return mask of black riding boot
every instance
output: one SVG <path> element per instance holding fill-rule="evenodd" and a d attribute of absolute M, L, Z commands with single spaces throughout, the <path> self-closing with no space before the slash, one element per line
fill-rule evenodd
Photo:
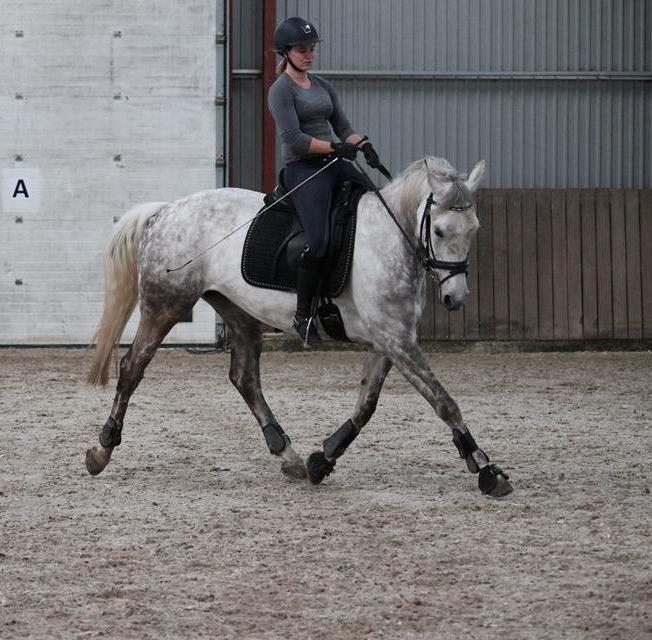
<path fill-rule="evenodd" d="M 319 262 L 315 259 L 305 250 L 302 255 L 297 272 L 297 309 L 293 324 L 294 328 L 306 346 L 313 346 L 321 342 L 312 313 L 312 304 L 320 279 Z"/>

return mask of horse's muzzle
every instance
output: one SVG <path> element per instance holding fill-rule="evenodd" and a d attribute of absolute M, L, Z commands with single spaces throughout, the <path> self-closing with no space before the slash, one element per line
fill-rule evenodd
<path fill-rule="evenodd" d="M 444 305 L 448 311 L 454 311 L 459 309 L 463 305 L 463 301 L 454 299 L 449 295 L 444 295 L 442 301 Z"/>

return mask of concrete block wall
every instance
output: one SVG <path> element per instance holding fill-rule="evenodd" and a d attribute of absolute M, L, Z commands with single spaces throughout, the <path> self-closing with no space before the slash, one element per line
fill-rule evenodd
<path fill-rule="evenodd" d="M 103 298 L 103 253 L 117 218 L 138 202 L 172 200 L 200 190 L 223 185 L 221 171 L 216 168 L 217 143 L 223 123 L 215 106 L 221 48 L 216 46 L 216 32 L 223 27 L 222 3 L 215 0 L 140 0 L 3 0 L 0 12 L 0 326 L 0 344 L 85 344 L 91 339 L 100 316 Z M 212 342 L 215 335 L 215 313 L 201 301 L 194 309 L 192 322 L 177 324 L 167 342 Z M 131 319 L 123 340 L 131 340 L 138 317 Z"/>

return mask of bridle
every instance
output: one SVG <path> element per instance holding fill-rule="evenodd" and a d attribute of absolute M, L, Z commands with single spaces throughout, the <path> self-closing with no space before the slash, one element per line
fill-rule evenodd
<path fill-rule="evenodd" d="M 434 193 L 430 193 L 425 205 L 420 228 L 420 241 L 417 246 L 413 240 L 401 225 L 377 187 L 371 187 L 406 240 L 416 258 L 428 275 L 434 278 L 440 287 L 448 280 L 460 274 L 467 276 L 468 264 L 468 255 L 462 261 L 445 261 L 437 259 L 432 242 L 431 233 L 431 207 L 441 205 L 434 198 Z M 447 208 L 451 211 L 464 212 L 474 207 L 477 202 L 473 201 L 464 206 Z M 382 173 L 391 180 L 391 175 L 383 165 Z M 362 172 L 369 177 L 357 161 L 355 163 Z M 448 271 L 444 277 L 440 277 L 439 271 Z M 370 185 L 374 183 L 369 179 Z"/>
<path fill-rule="evenodd" d="M 421 255 L 420 259 L 421 263 L 429 274 L 435 276 L 440 287 L 447 281 L 457 275 L 463 274 L 467 277 L 468 261 L 468 255 L 464 260 L 458 261 L 443 261 L 436 258 L 431 236 L 431 209 L 433 205 L 439 206 L 438 202 L 434 200 L 433 193 L 430 193 L 425 205 L 420 228 Z M 472 202 L 462 207 L 449 207 L 449 211 L 464 212 L 474 207 L 476 203 Z M 449 272 L 446 276 L 442 278 L 436 270 L 443 270 Z"/>

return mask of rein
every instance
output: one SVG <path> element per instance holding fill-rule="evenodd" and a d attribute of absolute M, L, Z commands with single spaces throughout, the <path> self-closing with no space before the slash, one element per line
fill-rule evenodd
<path fill-rule="evenodd" d="M 435 201 L 432 191 L 428 196 L 421 221 L 420 234 L 420 245 L 416 244 L 402 226 L 378 189 L 369 178 L 372 189 L 407 242 L 417 260 L 425 270 L 440 286 L 453 277 L 460 274 L 467 275 L 468 263 L 468 255 L 463 261 L 443 261 L 436 258 L 431 236 L 431 209 L 433 205 L 438 206 L 439 202 Z M 451 211 L 462 212 L 474 207 L 475 201 L 464 207 L 450 207 Z M 440 278 L 436 269 L 448 271 L 446 277 Z M 384 166 L 382 172 L 388 179 L 392 179 L 391 175 Z M 357 161 L 355 163 L 360 171 L 369 177 Z"/>

